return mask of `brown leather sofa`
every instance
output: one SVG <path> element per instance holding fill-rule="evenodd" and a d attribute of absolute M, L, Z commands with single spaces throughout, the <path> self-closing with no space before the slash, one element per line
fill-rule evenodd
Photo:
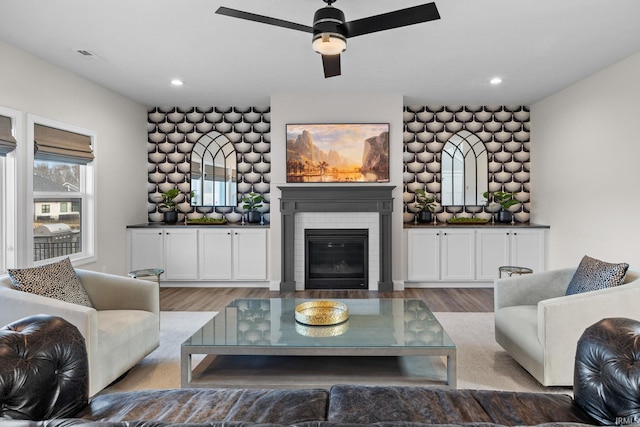
<path fill-rule="evenodd" d="M 60 318 L 48 316 L 32 316 L 0 329 L 0 425 L 15 426 L 67 426 L 84 425 L 142 427 L 176 425 L 201 426 L 241 426 L 286 425 L 327 427 L 372 425 L 379 426 L 419 426 L 434 425 L 497 426 L 542 425 L 546 427 L 598 424 L 596 419 L 587 414 L 581 407 L 598 406 L 598 422 L 634 420 L 634 410 L 639 413 L 638 407 L 625 402 L 625 416 L 616 413 L 616 395 L 603 402 L 589 394 L 602 383 L 592 381 L 593 370 L 584 390 L 578 391 L 585 401 L 579 406 L 571 396 L 552 393 L 523 393 L 481 390 L 459 390 L 412 387 L 337 385 L 328 390 L 320 389 L 181 389 L 138 391 L 99 395 L 89 401 L 87 361 L 82 336 L 75 327 Z M 620 341 L 629 341 L 629 330 L 634 330 L 636 339 L 640 336 L 640 323 L 636 322 L 614 338 Z M 591 370 L 594 361 L 591 354 L 585 360 Z M 611 338 L 611 327 L 606 325 L 601 329 Z M 623 378 L 619 375 L 608 383 L 615 385 Z M 622 351 L 607 349 L 609 357 Z M 633 402 L 639 400 L 636 388 Z M 603 405 L 609 408 L 605 411 L 600 410 Z M 586 350 L 593 354 L 593 346 Z M 577 372 L 586 372 L 581 367 Z"/>

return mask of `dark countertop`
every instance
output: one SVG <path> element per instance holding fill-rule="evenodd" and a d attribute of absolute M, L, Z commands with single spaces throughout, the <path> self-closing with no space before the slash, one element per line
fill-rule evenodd
<path fill-rule="evenodd" d="M 410 223 L 404 223 L 402 228 L 408 229 L 431 228 L 468 228 L 489 229 L 510 228 L 508 229 L 519 228 L 550 228 L 550 225 L 545 225 L 530 223 L 519 223 L 511 224 L 497 223 L 493 224 L 489 222 L 485 224 L 470 223 L 464 224 L 460 223 L 454 224 L 449 224 L 445 222 L 438 222 L 437 224 L 429 223 L 420 223 L 416 224 L 412 222 Z"/>
<path fill-rule="evenodd" d="M 158 228 L 216 228 L 269 228 L 268 222 L 263 225 L 256 223 L 245 223 L 244 225 L 241 223 L 231 223 L 229 222 L 225 224 L 186 224 L 182 223 L 170 224 L 166 224 L 162 222 L 156 223 L 144 223 L 131 225 L 127 225 L 127 228 L 138 228 L 136 229 L 145 228 L 151 228 L 149 229 Z"/>

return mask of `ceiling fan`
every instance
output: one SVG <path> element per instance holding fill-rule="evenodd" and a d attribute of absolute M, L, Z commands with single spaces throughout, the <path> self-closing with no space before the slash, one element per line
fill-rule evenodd
<path fill-rule="evenodd" d="M 286 28 L 305 32 L 313 34 L 312 43 L 313 49 L 322 55 L 325 78 L 341 75 L 340 54 L 346 50 L 346 39 L 362 35 L 439 19 L 440 15 L 434 2 L 347 22 L 342 11 L 331 5 L 337 0 L 322 0 L 328 5 L 315 12 L 312 27 L 279 19 L 220 6 L 215 13 L 223 15 Z"/>

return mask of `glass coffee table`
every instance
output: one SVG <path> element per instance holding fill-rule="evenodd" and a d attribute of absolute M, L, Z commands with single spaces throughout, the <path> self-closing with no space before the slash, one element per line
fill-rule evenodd
<path fill-rule="evenodd" d="M 181 387 L 233 387 L 256 388 L 328 387 L 334 384 L 407 385 L 446 385 L 456 389 L 456 346 L 424 302 L 418 299 L 330 299 L 346 304 L 349 311 L 349 318 L 345 322 L 330 326 L 308 326 L 295 321 L 295 308 L 300 303 L 315 300 L 298 298 L 272 298 L 268 299 L 238 299 L 233 301 L 183 343 L 181 347 Z M 194 368 L 193 355 L 206 355 Z"/>

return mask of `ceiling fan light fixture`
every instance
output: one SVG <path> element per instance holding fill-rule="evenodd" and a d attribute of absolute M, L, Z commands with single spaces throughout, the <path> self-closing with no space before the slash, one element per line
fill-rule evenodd
<path fill-rule="evenodd" d="M 314 51 L 323 55 L 336 55 L 346 51 L 346 39 L 343 35 L 336 33 L 320 33 L 313 36 L 312 46 Z"/>
<path fill-rule="evenodd" d="M 328 5 L 315 11 L 312 27 L 276 18 L 220 6 L 215 13 L 236 18 L 313 34 L 312 45 L 314 51 L 321 54 L 324 74 L 327 78 L 341 75 L 340 59 L 347 46 L 346 39 L 367 34 L 383 31 L 440 19 L 440 15 L 434 2 L 392 11 L 346 22 L 344 12 L 332 6 L 337 0 L 322 0 Z"/>

